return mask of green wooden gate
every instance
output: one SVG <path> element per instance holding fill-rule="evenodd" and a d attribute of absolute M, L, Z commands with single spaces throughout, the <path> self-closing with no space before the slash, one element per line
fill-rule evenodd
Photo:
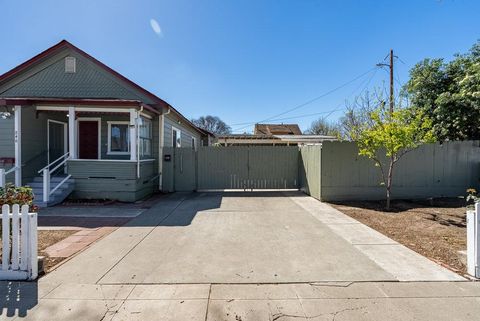
<path fill-rule="evenodd" d="M 299 151 L 297 146 L 239 146 L 237 147 L 203 147 L 198 150 L 198 173 L 197 190 L 224 189 L 298 189 L 298 165 Z"/>
<path fill-rule="evenodd" d="M 191 148 L 174 148 L 174 187 L 175 191 L 191 191 L 196 190 L 196 151 Z"/>
<path fill-rule="evenodd" d="M 236 189 L 297 189 L 299 185 L 298 173 L 299 155 L 299 149 L 295 146 L 233 146 L 229 147 L 201 147 L 196 151 L 189 148 L 163 148 L 163 163 L 162 170 L 163 190 L 171 192 L 176 191 L 211 190 Z"/>

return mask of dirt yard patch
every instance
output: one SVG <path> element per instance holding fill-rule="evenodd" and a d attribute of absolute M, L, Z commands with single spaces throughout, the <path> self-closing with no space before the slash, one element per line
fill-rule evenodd
<path fill-rule="evenodd" d="M 38 255 L 45 257 L 44 263 L 44 267 L 45 273 L 49 272 L 50 268 L 54 266 L 66 258 L 51 258 L 43 252 L 47 248 L 52 245 L 57 243 L 75 233 L 75 230 L 38 230 Z M 1 253 L 2 245 L 0 242 L 0 259 L 1 257 Z"/>
<path fill-rule="evenodd" d="M 57 243 L 68 237 L 76 232 L 75 230 L 38 230 L 38 251 L 39 255 L 45 257 L 44 264 L 44 272 L 48 273 L 52 267 L 56 265 L 66 258 L 61 258 L 57 257 L 53 258 L 48 256 L 44 251 L 48 247 Z"/>
<path fill-rule="evenodd" d="M 387 213 L 384 209 L 384 202 L 372 201 L 342 202 L 330 203 L 337 209 L 349 216 L 371 227 L 396 241 L 429 258 L 461 274 L 466 273 L 466 267 L 457 251 L 466 250 L 466 214 L 465 201 L 461 199 L 438 199 L 431 202 L 427 201 L 393 201 L 392 210 Z"/>

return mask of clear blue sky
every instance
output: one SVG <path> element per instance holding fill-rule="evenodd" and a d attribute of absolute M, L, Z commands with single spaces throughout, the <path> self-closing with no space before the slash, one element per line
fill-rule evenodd
<path fill-rule="evenodd" d="M 210 114 L 219 116 L 235 129 L 242 127 L 234 124 L 261 121 L 320 95 L 352 79 L 373 67 L 393 48 L 404 63 L 397 62 L 398 77 L 403 83 L 407 78 L 409 69 L 417 62 L 425 57 L 445 57 L 449 60 L 454 53 L 466 51 L 480 36 L 480 0 L 428 0 L 376 1 L 254 0 L 249 1 L 219 0 L 122 1 L 118 0 L 72 1 L 10 1 L 0 0 L 1 24 L 0 74 L 5 72 L 62 39 L 66 39 L 173 105 L 189 118 Z M 372 73 L 346 87 L 279 118 L 324 112 L 338 108 L 346 99 L 350 100 L 365 87 Z M 377 71 L 369 86 L 378 86 L 388 79 L 387 71 Z M 305 130 L 318 115 L 282 121 L 297 122 Z M 341 116 L 342 112 L 338 111 L 328 116 L 333 120 Z M 159 29 L 152 28 L 151 19 L 157 20 Z"/>

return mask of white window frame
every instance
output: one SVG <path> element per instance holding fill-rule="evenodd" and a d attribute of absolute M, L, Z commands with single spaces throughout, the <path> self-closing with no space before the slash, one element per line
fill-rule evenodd
<path fill-rule="evenodd" d="M 49 119 L 47 121 L 47 163 L 50 164 L 50 161 L 54 161 L 55 160 L 50 160 L 50 152 L 49 154 L 50 148 L 50 123 L 53 123 L 60 124 L 64 126 L 64 150 L 63 154 L 65 155 L 67 153 L 68 149 L 68 123 L 60 121 Z"/>
<path fill-rule="evenodd" d="M 128 136 L 128 143 L 127 141 L 128 150 L 127 152 L 111 151 L 111 126 L 114 125 L 127 125 L 127 129 L 128 127 L 129 129 L 130 123 L 129 121 L 107 121 L 108 128 L 108 132 L 107 145 L 108 145 L 107 150 L 107 155 L 130 155 L 130 136 Z"/>
<path fill-rule="evenodd" d="M 192 136 L 191 138 L 192 140 L 192 149 L 197 150 L 197 138 Z"/>
<path fill-rule="evenodd" d="M 171 135 L 172 137 L 172 147 L 181 148 L 182 142 L 181 130 L 173 126 L 172 127 Z M 180 146 L 176 146 L 176 141 L 173 140 L 174 136 L 173 134 L 175 130 L 177 133 L 177 139 L 179 136 L 180 140 Z"/>
<path fill-rule="evenodd" d="M 152 156 L 153 152 L 153 122 L 149 119 L 145 117 L 140 117 L 142 118 L 142 122 L 148 123 L 149 125 L 149 138 L 140 136 L 140 126 L 138 126 L 139 133 L 138 136 L 138 144 L 140 144 L 142 150 L 141 151 L 141 156 L 145 157 L 146 156 Z M 143 140 L 146 140 L 150 142 L 150 151 L 147 155 L 143 149 Z"/>

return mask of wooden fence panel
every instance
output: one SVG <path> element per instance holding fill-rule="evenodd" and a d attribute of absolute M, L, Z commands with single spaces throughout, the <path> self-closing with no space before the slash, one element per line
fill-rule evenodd
<path fill-rule="evenodd" d="M 298 189 L 298 147 L 294 146 L 232 146 L 230 147 L 203 147 L 198 150 L 198 190 L 234 189 Z"/>

